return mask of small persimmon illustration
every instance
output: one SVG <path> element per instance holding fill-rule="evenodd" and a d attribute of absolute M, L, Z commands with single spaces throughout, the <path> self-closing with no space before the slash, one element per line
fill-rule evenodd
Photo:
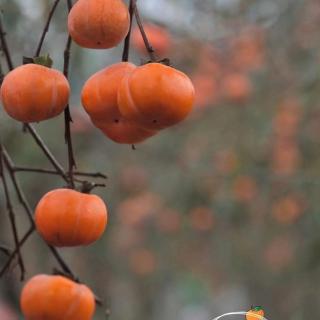
<path fill-rule="evenodd" d="M 263 319 L 264 315 L 264 311 L 261 306 L 252 306 L 250 310 L 246 313 L 246 320 L 259 320 Z"/>

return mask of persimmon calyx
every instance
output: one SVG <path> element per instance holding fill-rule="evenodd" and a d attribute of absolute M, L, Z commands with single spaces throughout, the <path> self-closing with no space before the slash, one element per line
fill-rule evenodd
<path fill-rule="evenodd" d="M 164 58 L 164 59 L 153 61 L 154 60 L 142 61 L 141 65 L 144 65 L 152 63 L 158 63 L 168 66 L 172 66 L 171 62 L 169 58 Z"/>
<path fill-rule="evenodd" d="M 53 64 L 53 60 L 51 58 L 49 54 L 46 54 L 46 55 L 35 57 L 28 57 L 24 56 L 23 59 L 23 64 L 31 64 L 29 63 L 41 65 L 46 67 L 51 68 Z"/>

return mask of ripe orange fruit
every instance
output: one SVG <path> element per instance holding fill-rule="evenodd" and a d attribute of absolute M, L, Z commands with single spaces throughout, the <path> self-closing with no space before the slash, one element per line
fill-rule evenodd
<path fill-rule="evenodd" d="M 22 291 L 20 299 L 21 309 L 26 320 L 42 320 L 46 319 L 55 320 L 60 320 L 64 319 L 73 320 L 91 320 L 93 316 L 95 308 L 95 301 L 94 296 L 90 289 L 84 285 L 76 283 L 62 276 L 53 276 L 41 274 L 33 277 L 27 282 Z"/>
<path fill-rule="evenodd" d="M 125 119 L 121 116 L 119 119 L 113 122 L 103 122 L 93 121 L 94 125 L 102 131 L 107 137 L 115 142 L 122 144 L 135 144 L 140 143 L 158 132 L 150 130 L 139 127 L 132 122 Z"/>
<path fill-rule="evenodd" d="M 107 222 L 107 209 L 102 199 L 95 195 L 81 193 L 77 191 L 69 189 L 56 189 L 44 195 L 38 204 L 35 211 L 35 218 L 36 228 L 45 241 L 51 245 L 60 247 L 67 246 L 87 245 L 99 239 L 105 230 Z"/>
<path fill-rule="evenodd" d="M 157 130 L 174 125 L 185 119 L 192 109 L 195 93 L 193 85 L 190 79 L 183 73 L 171 67 L 158 63 L 150 63 L 142 66 L 138 67 L 124 77 L 120 85 L 118 93 L 118 103 L 119 109 L 123 117 L 138 124 L 141 127 L 151 130 Z"/>
<path fill-rule="evenodd" d="M 27 64 L 18 67 L 7 74 L 5 77 L 1 87 L 1 98 L 6 112 L 13 118 L 24 123 L 33 122 L 37 122 L 52 118 L 60 114 L 65 108 L 68 103 L 70 91 L 70 87 L 68 81 L 60 71 L 36 64 Z"/>
<path fill-rule="evenodd" d="M 135 70 L 136 66 L 130 63 L 122 62 L 110 66 L 92 75 L 86 82 L 82 90 L 82 103 L 86 111 L 89 115 L 94 125 L 99 128 L 102 132 L 112 140 L 118 143 L 133 144 L 141 142 L 157 133 L 153 130 L 148 130 L 140 127 L 133 121 L 128 120 L 123 117 L 119 110 L 117 98 L 118 91 L 121 80 L 128 74 Z"/>
<path fill-rule="evenodd" d="M 122 0 L 80 0 L 75 3 L 70 12 L 68 18 L 68 28 L 70 35 L 75 42 L 82 47 L 96 49 L 105 49 L 115 47 L 124 39 L 127 34 L 129 29 L 130 19 L 128 9 Z"/>

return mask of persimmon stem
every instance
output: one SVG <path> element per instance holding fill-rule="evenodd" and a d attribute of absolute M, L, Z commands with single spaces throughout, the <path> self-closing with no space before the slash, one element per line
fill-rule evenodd
<path fill-rule="evenodd" d="M 20 250 L 19 245 L 19 241 L 18 230 L 17 230 L 15 214 L 13 208 L 11 199 L 4 169 L 3 160 L 3 148 L 1 143 L 0 146 L 0 175 L 2 182 L 6 201 L 6 205 L 9 216 L 10 221 L 14 240 L 15 246 L 17 248 L 18 262 L 20 267 L 21 273 L 20 280 L 22 281 L 24 280 L 25 272 L 25 268 L 22 256 Z"/>
<path fill-rule="evenodd" d="M 67 144 L 68 154 L 68 168 L 69 184 L 72 189 L 76 188 L 75 187 L 73 173 L 73 171 L 76 166 L 76 164 L 73 149 L 71 130 L 71 126 L 72 120 L 69 104 L 68 104 L 65 109 L 64 113 L 65 129 L 65 143 Z M 70 36 L 68 36 L 66 47 L 64 51 L 64 74 L 68 79 L 69 69 L 70 53 L 71 45 L 72 41 Z"/>
<path fill-rule="evenodd" d="M 129 30 L 124 42 L 124 46 L 123 50 L 122 59 L 123 62 L 127 62 L 129 59 L 130 42 L 132 27 L 133 17 L 136 6 L 136 0 L 130 0 L 129 5 L 129 11 L 130 21 Z"/>
<path fill-rule="evenodd" d="M 141 19 L 137 5 L 135 7 L 134 13 L 136 20 L 138 26 L 142 37 L 147 51 L 151 61 L 156 61 L 156 57 L 154 53 L 155 52 L 147 37 L 146 33 L 143 26 L 142 19 Z"/>
<path fill-rule="evenodd" d="M 39 43 L 38 44 L 37 48 L 35 52 L 35 57 L 37 57 L 40 55 L 41 51 L 44 41 L 46 35 L 49 29 L 50 24 L 54 13 L 60 1 L 61 0 L 55 0 L 55 1 L 49 13 L 49 15 L 45 24 L 45 26 L 42 32 Z"/>

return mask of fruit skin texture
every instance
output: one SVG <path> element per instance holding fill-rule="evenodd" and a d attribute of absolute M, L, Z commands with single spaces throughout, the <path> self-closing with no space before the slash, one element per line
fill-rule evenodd
<path fill-rule="evenodd" d="M 102 199 L 95 195 L 86 194 L 70 189 L 55 189 L 44 195 L 36 207 L 35 218 L 36 228 L 45 241 L 51 245 L 59 247 L 68 246 L 88 245 L 100 238 L 106 228 L 107 220 L 107 209 Z"/>
<path fill-rule="evenodd" d="M 28 64 L 20 66 L 8 73 L 3 82 L 1 88 L 1 96 L 2 102 L 7 113 L 13 118 L 24 123 L 37 122 L 52 118 L 60 114 L 65 108 L 68 103 L 70 91 L 70 87 L 68 81 L 60 71 L 36 64 Z"/>
<path fill-rule="evenodd" d="M 24 287 L 21 294 L 20 301 L 22 312 L 26 320 L 42 320 L 46 319 L 51 320 L 60 320 L 64 319 L 73 320 L 91 320 L 93 316 L 95 308 L 95 303 L 94 296 L 90 289 L 84 285 L 76 283 L 62 276 L 53 276 L 41 274 L 35 276 L 28 281 Z"/>
<path fill-rule="evenodd" d="M 186 118 L 192 109 L 195 94 L 193 85 L 190 79 L 183 73 L 171 67 L 158 63 L 151 63 L 138 67 L 131 73 L 125 76 L 122 81 L 118 93 L 118 101 L 119 109 L 124 118 L 135 122 L 143 128 L 151 130 L 159 130 L 176 124 Z"/>
<path fill-rule="evenodd" d="M 115 47 L 124 39 L 127 34 L 129 29 L 130 19 L 128 9 L 122 0 L 78 0 L 72 8 L 68 17 L 68 26 L 69 34 L 76 43 L 82 47 L 96 49 L 105 49 Z"/>
<path fill-rule="evenodd" d="M 82 89 L 81 96 L 82 103 L 86 111 L 90 117 L 100 122 L 104 121 L 109 122 L 113 122 L 118 119 L 121 115 L 118 108 L 117 97 L 117 93 L 119 86 L 119 84 L 125 75 L 131 73 L 136 67 L 134 64 L 126 62 L 120 62 L 112 65 L 94 74 L 87 80 Z"/>
<path fill-rule="evenodd" d="M 89 115 L 94 125 L 99 128 L 102 132 L 112 140 L 118 143 L 133 144 L 141 142 L 147 138 L 156 134 L 156 131 L 144 129 L 138 126 L 133 122 L 126 119 L 121 115 L 118 106 L 117 95 L 120 83 L 124 76 L 135 70 L 136 66 L 130 63 L 122 62 L 110 66 L 98 72 L 90 77 L 86 82 L 82 90 L 82 103 L 86 111 Z"/>
<path fill-rule="evenodd" d="M 259 306 L 255 307 L 252 307 L 251 310 L 248 311 L 246 315 L 246 320 L 256 320 L 263 319 L 264 315 L 264 310 Z"/>
<path fill-rule="evenodd" d="M 136 144 L 142 142 L 148 138 L 156 134 L 157 131 L 148 130 L 137 126 L 133 123 L 123 118 L 120 118 L 119 122 L 113 123 L 106 123 L 94 122 L 95 126 L 101 130 L 106 136 L 115 142 L 122 144 Z"/>

